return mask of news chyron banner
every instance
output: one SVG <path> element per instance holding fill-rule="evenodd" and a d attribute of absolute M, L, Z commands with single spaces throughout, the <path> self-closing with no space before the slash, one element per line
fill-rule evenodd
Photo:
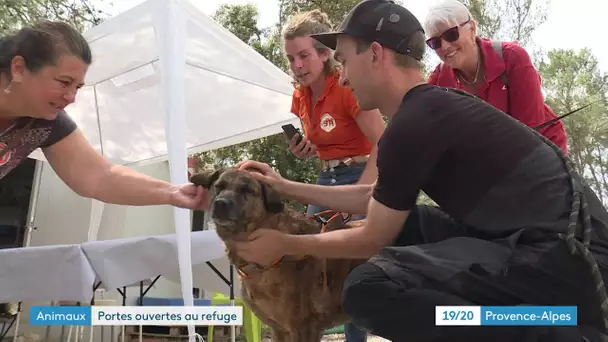
<path fill-rule="evenodd" d="M 156 326 L 185 325 L 242 326 L 243 322 L 242 306 L 203 306 L 195 307 L 173 306 L 35 306 L 30 308 L 30 325 L 79 325 L 84 326 L 129 325 Z M 436 325 L 469 326 L 511 325 L 516 326 L 528 325 L 533 326 L 574 326 L 578 325 L 577 306 L 529 306 L 436 306 L 434 319 Z"/>
<path fill-rule="evenodd" d="M 435 315 L 435 325 L 440 326 L 526 326 L 576 326 L 578 322 L 577 311 L 577 306 L 534 306 L 522 305 L 520 306 L 436 306 Z"/>
<path fill-rule="evenodd" d="M 203 306 L 195 307 L 173 306 L 32 306 L 30 310 L 30 325 L 59 326 L 64 325 L 87 326 L 122 325 L 165 326 L 177 325 L 218 326 L 242 326 L 243 315 L 241 306 Z"/>

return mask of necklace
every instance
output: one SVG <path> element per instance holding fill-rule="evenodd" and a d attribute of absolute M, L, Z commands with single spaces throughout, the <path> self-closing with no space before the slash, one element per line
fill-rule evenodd
<path fill-rule="evenodd" d="M 475 84 L 478 80 L 478 79 L 480 72 L 481 61 L 481 57 L 482 56 L 478 55 L 478 59 L 477 63 L 475 76 L 473 80 L 469 82 L 464 76 L 462 72 L 459 73 L 459 78 L 464 82 L 468 84 Z"/>

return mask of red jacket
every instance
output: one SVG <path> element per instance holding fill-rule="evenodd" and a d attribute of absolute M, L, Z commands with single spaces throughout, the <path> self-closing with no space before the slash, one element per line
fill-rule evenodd
<path fill-rule="evenodd" d="M 526 50 L 513 42 L 501 42 L 503 55 L 502 59 L 492 46 L 491 40 L 483 38 L 477 38 L 478 45 L 480 44 L 485 66 L 485 77 L 476 94 L 477 96 L 532 128 L 542 124 L 556 117 L 550 107 L 545 104 L 541 89 L 541 77 L 534 67 Z M 445 64 L 437 66 L 429 78 L 428 83 L 439 86 L 467 90 L 460 82 L 456 76 L 455 70 Z M 557 122 L 542 128 L 538 131 L 567 153 L 567 138 L 565 130 L 561 121 Z M 508 84 L 508 92 L 501 76 L 505 71 Z"/>

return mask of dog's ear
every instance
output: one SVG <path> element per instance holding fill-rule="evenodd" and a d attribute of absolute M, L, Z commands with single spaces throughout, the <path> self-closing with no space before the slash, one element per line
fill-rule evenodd
<path fill-rule="evenodd" d="M 263 183 L 260 183 L 261 185 L 262 196 L 267 212 L 274 213 L 278 213 L 284 211 L 284 204 L 282 200 L 277 191 L 276 191 L 269 186 Z"/>
<path fill-rule="evenodd" d="M 194 174 L 190 179 L 191 182 L 196 185 L 200 185 L 207 189 L 209 189 L 225 170 L 226 169 L 222 168 L 214 171 L 204 171 L 200 173 Z"/>

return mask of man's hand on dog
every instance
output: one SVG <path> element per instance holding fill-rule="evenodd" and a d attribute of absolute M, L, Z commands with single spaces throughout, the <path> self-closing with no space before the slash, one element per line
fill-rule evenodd
<path fill-rule="evenodd" d="M 250 234 L 244 241 L 235 242 L 235 247 L 239 256 L 243 258 L 248 262 L 257 264 L 261 266 L 270 266 L 287 254 L 286 252 L 288 239 L 288 235 L 278 231 L 270 229 L 258 229 Z"/>
<path fill-rule="evenodd" d="M 271 186 L 275 190 L 281 192 L 281 187 L 285 181 L 285 179 L 271 167 L 267 164 L 252 160 L 246 160 L 248 161 L 243 161 L 236 164 L 236 167 L 242 170 L 256 171 L 254 172 L 250 172 L 251 177 L 259 181 Z"/>

